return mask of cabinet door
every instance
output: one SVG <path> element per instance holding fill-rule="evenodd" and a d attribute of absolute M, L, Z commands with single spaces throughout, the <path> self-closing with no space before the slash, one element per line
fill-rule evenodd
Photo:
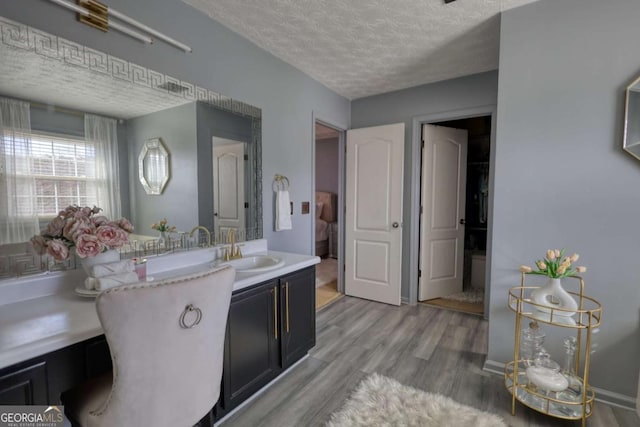
<path fill-rule="evenodd" d="M 217 410 L 218 417 L 231 410 L 274 378 L 279 373 L 280 367 L 279 363 L 280 355 L 279 345 L 280 335 L 278 321 L 278 286 L 277 281 L 271 281 L 246 291 L 241 292 L 232 296 L 229 312 L 225 342 L 224 366 L 221 398 Z"/>
<path fill-rule="evenodd" d="M 40 361 L 14 370 L 13 366 L 10 371 L 0 372 L 0 405 L 43 405 L 47 404 L 48 397 L 46 367 L 46 361 Z"/>
<path fill-rule="evenodd" d="M 281 317 L 282 331 L 282 367 L 286 369 L 306 354 L 315 344 L 315 266 L 283 277 L 280 280 Z"/>

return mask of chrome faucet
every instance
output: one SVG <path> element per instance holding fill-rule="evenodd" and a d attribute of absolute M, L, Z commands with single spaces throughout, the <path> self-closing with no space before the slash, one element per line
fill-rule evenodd
<path fill-rule="evenodd" d="M 224 259 L 226 261 L 230 261 L 228 260 L 242 258 L 242 254 L 240 249 L 240 245 L 235 245 L 235 233 L 234 229 L 229 229 L 228 234 L 228 240 L 230 243 L 230 248 L 225 248 Z"/>
<path fill-rule="evenodd" d="M 211 245 L 211 234 L 207 228 L 203 226 L 195 226 L 190 232 L 188 236 L 193 237 L 194 232 L 198 230 L 202 230 L 205 232 L 206 236 L 206 247 L 210 247 Z M 199 238 L 198 241 L 199 243 Z"/>

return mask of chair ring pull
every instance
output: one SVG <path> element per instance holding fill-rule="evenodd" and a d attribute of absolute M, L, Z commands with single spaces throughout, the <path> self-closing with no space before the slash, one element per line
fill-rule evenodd
<path fill-rule="evenodd" d="M 196 307 L 189 303 L 185 308 L 180 317 L 179 322 L 180 327 L 184 329 L 189 329 L 199 324 L 202 318 L 202 310 Z M 187 315 L 194 311 L 196 316 L 194 321 L 187 325 L 186 319 Z"/>

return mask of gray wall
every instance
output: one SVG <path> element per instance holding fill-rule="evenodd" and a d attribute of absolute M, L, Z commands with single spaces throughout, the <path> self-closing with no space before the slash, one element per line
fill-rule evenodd
<path fill-rule="evenodd" d="M 333 192 L 338 195 L 339 191 L 339 138 L 331 138 L 316 141 L 316 190 Z"/>
<path fill-rule="evenodd" d="M 594 337 L 599 347 L 592 360 L 592 385 L 628 396 L 636 395 L 640 357 L 640 274 L 637 267 L 640 244 L 637 222 L 640 217 L 640 199 L 637 192 L 640 180 L 640 162 L 621 150 L 624 97 L 624 89 L 640 72 L 640 56 L 638 52 L 640 4 L 637 0 L 602 1 L 598 0 L 543 0 L 506 12 L 502 17 L 501 34 L 497 137 L 495 159 L 495 185 L 489 340 L 489 359 L 503 363 L 512 357 L 514 315 L 506 307 L 507 289 L 519 283 L 518 266 L 542 257 L 547 248 L 566 248 L 581 255 L 579 263 L 588 267 L 585 277 L 587 293 L 603 304 L 603 320 L 600 332 Z"/>
<path fill-rule="evenodd" d="M 151 224 L 165 218 L 180 231 L 189 231 L 198 222 L 197 145 L 196 118 L 196 102 L 187 104 L 133 119 L 127 121 L 129 148 L 129 161 L 132 220 L 136 234 L 155 235 L 159 233 L 150 228 Z M 170 178 L 161 195 L 147 195 L 138 178 L 138 156 L 145 142 L 151 138 L 161 138 L 170 156 Z"/>
<path fill-rule="evenodd" d="M 413 134 L 412 121 L 414 117 L 479 107 L 496 104 L 498 72 L 493 71 L 461 78 L 420 86 L 408 89 L 360 99 L 353 101 L 351 115 L 352 127 L 357 128 L 403 122 L 405 123 L 405 148 L 403 213 L 403 255 L 402 278 L 402 296 L 405 300 L 409 298 L 410 275 L 408 259 L 409 259 L 411 237 L 408 225 L 413 217 L 420 213 L 411 211 L 411 177 L 413 172 L 412 143 Z"/>
<path fill-rule="evenodd" d="M 350 122 L 350 104 L 348 100 L 336 94 L 293 67 L 278 59 L 179 0 L 157 0 L 153 2 L 138 0 L 109 0 L 110 6 L 193 47 L 194 51 L 188 54 L 158 41 L 150 47 L 115 31 L 105 34 L 76 22 L 75 14 L 51 3 L 40 0 L 0 1 L 0 15 L 21 22 L 181 79 L 219 92 L 223 94 L 254 105 L 262 109 L 263 173 L 263 202 L 264 234 L 271 248 L 309 254 L 313 253 L 313 236 L 310 215 L 300 215 L 299 207 L 294 213 L 292 231 L 273 232 L 273 194 L 271 183 L 275 173 L 287 175 L 291 182 L 291 197 L 293 201 L 314 200 L 312 178 L 308 171 L 312 169 L 312 131 L 314 113 L 325 121 L 347 128 Z"/>

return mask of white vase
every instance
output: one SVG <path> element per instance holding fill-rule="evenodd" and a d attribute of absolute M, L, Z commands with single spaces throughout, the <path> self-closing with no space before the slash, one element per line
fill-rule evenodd
<path fill-rule="evenodd" d="M 90 276 L 90 271 L 91 267 L 101 264 L 105 264 L 120 261 L 120 253 L 116 250 L 109 250 L 102 252 L 93 257 L 89 257 L 81 258 L 80 262 L 86 274 Z"/>
<path fill-rule="evenodd" d="M 537 304 L 536 307 L 537 310 L 545 313 L 551 313 L 551 309 L 563 309 L 561 310 L 553 310 L 553 316 L 566 316 L 566 317 L 574 315 L 578 307 L 577 303 L 573 297 L 562 287 L 560 278 L 549 278 L 546 285 L 532 291 L 531 296 L 532 301 Z"/>
<path fill-rule="evenodd" d="M 160 236 L 158 240 L 158 246 L 161 248 L 166 248 L 168 243 L 168 239 L 167 232 L 165 231 L 161 231 L 160 234 Z"/>

